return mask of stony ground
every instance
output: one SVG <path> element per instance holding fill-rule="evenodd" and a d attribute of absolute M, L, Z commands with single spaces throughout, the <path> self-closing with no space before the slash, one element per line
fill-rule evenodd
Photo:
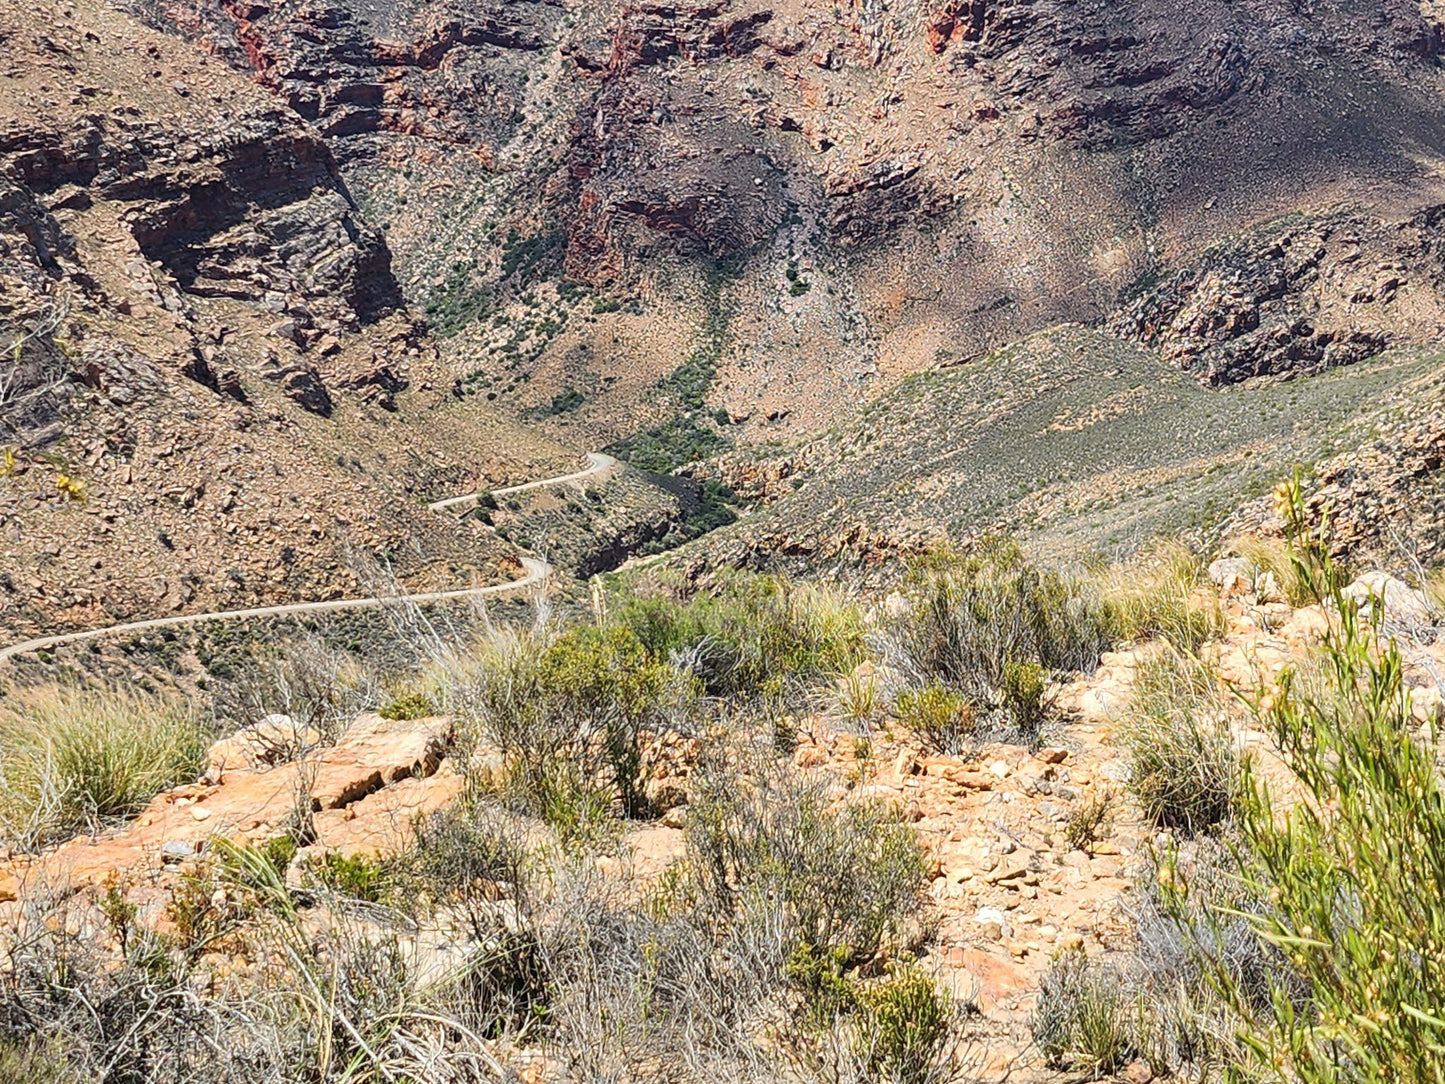
<path fill-rule="evenodd" d="M 1140 821 L 1126 794 L 1127 765 L 1111 737 L 1129 702 L 1136 667 L 1161 647 L 1143 644 L 1104 654 L 1099 669 L 1055 689 L 1054 718 L 1039 749 L 990 743 L 956 756 L 931 755 L 897 728 L 875 727 L 868 746 L 821 715 L 805 722 L 792 763 L 799 769 L 831 776 L 840 793 L 889 801 L 913 824 L 930 861 L 925 923 L 933 932 L 925 960 L 958 995 L 977 999 L 990 1078 L 1048 1076 L 1029 1047 L 1028 1016 L 1040 977 L 1059 948 L 1081 946 L 1094 955 L 1127 950 L 1131 936 L 1126 901 L 1154 832 Z M 215 745 L 203 779 L 160 795 L 128 826 L 74 840 L 38 856 L 9 856 L 0 867 L 0 919 L 36 891 L 85 892 L 120 883 L 150 920 L 165 925 L 169 895 L 216 836 L 259 844 L 287 832 L 301 809 L 313 810 L 316 841 L 301 854 L 385 854 L 407 846 L 412 816 L 450 804 L 463 787 L 451 757 L 451 721 L 445 717 L 396 722 L 365 714 L 329 747 L 283 719 L 271 718 Z M 1228 630 L 1199 654 L 1224 680 L 1245 691 L 1267 687 L 1285 665 L 1301 665 L 1329 626 L 1319 606 L 1290 607 L 1240 562 L 1220 561 L 1211 570 L 1221 595 Z M 1419 596 L 1398 582 L 1372 573 L 1350 590 L 1358 598 L 1384 594 L 1387 624 L 1404 648 L 1415 713 L 1422 725 L 1442 724 L 1441 690 L 1445 688 L 1445 638 L 1436 638 Z M 674 749 L 679 803 L 658 821 L 627 832 L 616 851 L 596 858 L 601 867 L 651 879 L 681 853 L 686 811 L 686 743 Z M 1099 838 L 1079 849 L 1064 839 L 1069 815 L 1097 798 L 1110 807 Z M 1265 778 L 1286 787 L 1289 780 L 1243 712 L 1235 718 L 1239 741 L 1259 754 Z"/>

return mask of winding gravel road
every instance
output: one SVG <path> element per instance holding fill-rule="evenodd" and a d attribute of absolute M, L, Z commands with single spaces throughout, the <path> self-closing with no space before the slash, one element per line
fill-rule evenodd
<path fill-rule="evenodd" d="M 554 569 L 546 561 L 523 555 L 520 559 L 526 575 L 514 581 L 481 587 L 392 596 L 318 601 L 245 609 L 219 611 L 150 619 L 32 639 L 0 649 L 0 664 L 19 654 L 126 633 L 186 626 L 227 620 L 373 609 L 395 602 L 428 603 L 514 593 L 544 583 Z M 588 468 L 582 471 L 489 491 L 494 496 L 505 496 L 584 480 L 612 472 L 618 465 L 616 458 L 596 452 L 587 454 Z M 476 503 L 483 494 L 479 492 L 434 502 L 427 507 L 434 511 L 441 511 Z"/>
<path fill-rule="evenodd" d="M 615 458 L 604 453 L 588 452 L 587 457 L 589 468 L 579 472 L 502 488 L 462 495 L 431 503 L 428 507 L 434 511 L 442 511 L 457 507 L 473 505 L 488 493 L 493 497 L 503 497 L 571 482 L 578 482 L 610 472 L 619 465 Z"/>

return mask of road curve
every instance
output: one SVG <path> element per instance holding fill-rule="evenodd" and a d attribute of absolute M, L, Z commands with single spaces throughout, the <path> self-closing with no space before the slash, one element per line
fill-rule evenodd
<path fill-rule="evenodd" d="M 374 609 L 396 602 L 427 603 L 513 593 L 544 583 L 553 570 L 548 563 L 535 557 L 521 556 L 525 576 L 502 584 L 446 591 L 379 597 L 329 600 L 156 618 L 33 639 L 0 649 L 0 664 L 19 654 L 42 650 L 65 644 L 84 642 L 107 636 L 157 629 L 180 627 L 226 620 Z M 490 491 L 495 496 L 504 496 L 584 480 L 610 471 L 618 465 L 616 458 L 601 453 L 587 453 L 589 467 L 583 471 Z M 482 494 L 475 493 L 436 502 L 428 506 L 431 510 L 440 511 L 477 501 Z"/>
<path fill-rule="evenodd" d="M 588 452 L 587 457 L 589 465 L 587 469 L 574 473 L 512 486 L 462 495 L 437 501 L 427 505 L 432 511 L 440 511 L 475 503 L 483 496 L 489 493 L 492 497 L 503 497 L 566 483 L 579 482 L 610 472 L 618 465 L 618 461 L 613 457 L 604 453 Z"/>

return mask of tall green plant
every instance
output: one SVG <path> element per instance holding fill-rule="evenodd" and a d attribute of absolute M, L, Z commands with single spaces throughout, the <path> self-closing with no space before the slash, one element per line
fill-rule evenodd
<path fill-rule="evenodd" d="M 1327 522 L 1311 532 L 1298 480 L 1285 493 L 1294 542 L 1291 552 L 1295 573 L 1336 615 L 1323 647 L 1327 680 L 1308 690 L 1286 670 L 1275 693 L 1258 698 L 1255 709 L 1303 791 L 1289 798 L 1270 792 L 1249 768 L 1239 811 L 1235 875 L 1261 905 L 1255 914 L 1216 905 L 1218 925 L 1243 917 L 1283 963 L 1270 974 L 1267 998 L 1254 997 L 1218 952 L 1218 935 L 1194 936 L 1191 946 L 1228 1006 L 1251 1077 L 1324 1084 L 1445 1081 L 1445 800 L 1432 746 L 1413 731 L 1399 652 L 1392 641 L 1382 641 L 1341 595 L 1340 578 L 1326 542 Z M 1174 877 L 1171 892 L 1175 914 L 1186 916 L 1191 886 Z"/>

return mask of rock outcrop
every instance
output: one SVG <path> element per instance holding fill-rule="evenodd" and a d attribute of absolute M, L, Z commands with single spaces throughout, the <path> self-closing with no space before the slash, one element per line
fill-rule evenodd
<path fill-rule="evenodd" d="M 1304 374 L 1376 355 L 1391 345 L 1437 339 L 1445 332 L 1445 299 L 1437 288 L 1445 278 L 1445 206 L 1433 206 L 1402 220 L 1385 222 L 1357 215 L 1338 214 L 1276 224 L 1213 247 L 1195 266 L 1171 274 L 1109 319 L 1111 329 L 1157 348 L 1165 361 L 1191 372 L 1210 385 L 1231 384 L 1255 376 Z"/>

